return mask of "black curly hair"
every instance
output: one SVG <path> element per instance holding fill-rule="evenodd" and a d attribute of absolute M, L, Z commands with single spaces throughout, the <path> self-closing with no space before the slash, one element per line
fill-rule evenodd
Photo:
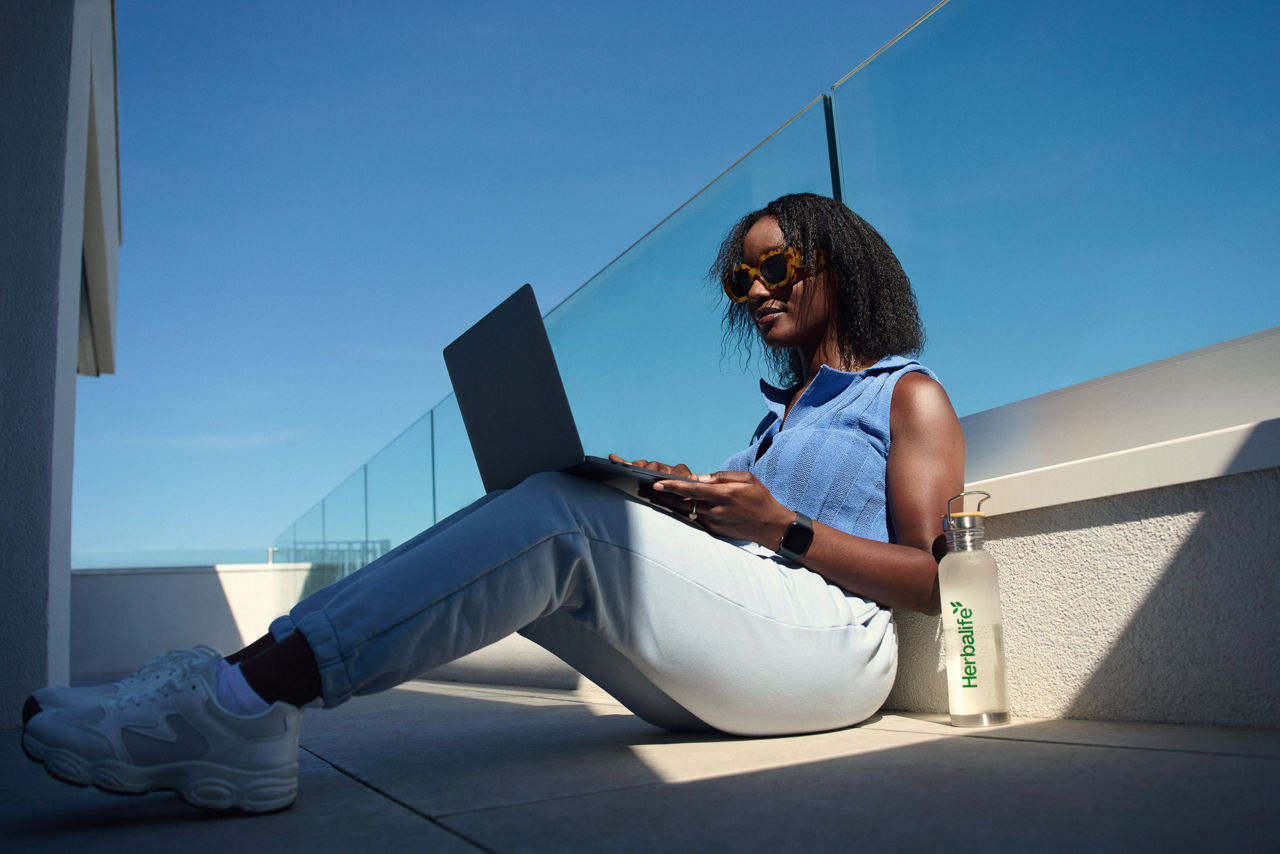
<path fill-rule="evenodd" d="M 778 223 L 787 244 L 802 251 L 805 267 L 816 268 L 818 249 L 826 253 L 827 280 L 835 288 L 838 343 L 841 355 L 850 363 L 874 362 L 890 354 L 918 354 L 925 342 L 913 288 L 898 259 L 878 231 L 839 201 L 810 193 L 788 194 L 741 218 L 724 239 L 708 275 L 719 284 L 727 280 L 742 257 L 744 237 L 752 226 L 763 217 L 773 217 Z M 726 349 L 735 341 L 748 356 L 758 334 L 745 303 L 729 302 L 723 319 Z M 798 383 L 803 376 L 799 356 L 792 350 L 767 350 L 767 358 L 783 388 Z"/>

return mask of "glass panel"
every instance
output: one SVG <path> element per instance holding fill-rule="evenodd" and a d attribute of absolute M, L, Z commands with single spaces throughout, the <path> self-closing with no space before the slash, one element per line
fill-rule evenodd
<path fill-rule="evenodd" d="M 711 470 L 744 445 L 764 411 L 758 392 L 758 372 L 742 353 L 721 351 L 720 318 L 726 303 L 717 283 L 707 281 L 706 272 L 725 233 L 740 216 L 787 192 L 832 192 L 822 102 L 815 102 L 548 314 L 547 325 L 586 448 L 592 454 L 620 453 L 689 463 L 696 470 Z M 372 557 L 416 534 L 435 520 L 442 519 L 483 495 L 483 489 L 455 399 L 450 395 L 368 464 L 368 523 Z M 326 512 L 329 545 L 353 534 L 354 488 L 345 484 L 295 525 L 296 559 L 323 563 L 335 558 L 323 548 Z"/>
<path fill-rule="evenodd" d="M 293 552 L 291 562 L 323 562 L 325 533 L 324 516 L 324 504 L 322 500 L 296 521 L 293 527 L 295 532 Z"/>
<path fill-rule="evenodd" d="M 1268 33 L 1280 26 L 1280 6 L 1264 1 L 1229 3 L 987 0 L 978 4 L 954 0 L 835 90 L 845 199 L 882 232 L 901 258 L 917 289 L 930 338 L 923 360 L 938 371 L 963 415 L 1270 327 L 1280 321 L 1280 240 L 1280 97 L 1280 71 Z"/>
<path fill-rule="evenodd" d="M 339 575 L 346 575 L 366 564 L 367 532 L 365 501 L 366 478 L 363 466 L 332 491 L 324 500 L 325 518 L 325 563 L 336 566 Z"/>
<path fill-rule="evenodd" d="M 296 524 L 290 526 L 273 540 L 274 553 L 272 558 L 274 562 L 281 563 L 294 562 L 294 550 Z"/>
<path fill-rule="evenodd" d="M 485 493 L 455 397 L 451 394 L 432 410 L 434 440 L 436 521 L 441 520 L 480 497 Z"/>
<path fill-rule="evenodd" d="M 433 524 L 432 484 L 431 416 L 428 412 L 367 463 L 368 481 L 368 513 L 370 560 L 377 557 L 414 536 Z"/>
<path fill-rule="evenodd" d="M 722 354 L 720 320 L 726 301 L 718 283 L 707 281 L 707 271 L 726 232 L 744 214 L 787 192 L 807 191 L 831 194 L 831 183 L 823 106 L 819 100 L 608 266 L 547 315 L 548 330 L 586 452 L 600 457 L 614 451 L 625 457 L 688 463 L 695 471 L 711 471 L 745 444 L 765 411 L 758 392 L 758 376 L 737 352 Z"/>

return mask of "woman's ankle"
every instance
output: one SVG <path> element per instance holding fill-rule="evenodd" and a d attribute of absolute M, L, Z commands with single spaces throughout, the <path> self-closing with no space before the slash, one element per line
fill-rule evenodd
<path fill-rule="evenodd" d="M 319 697 L 321 693 L 321 680 L 313 651 L 302 634 L 297 631 L 272 644 L 259 654 L 239 662 L 240 670 L 249 686 L 267 703 L 284 702 L 300 707 Z"/>
<path fill-rule="evenodd" d="M 226 662 L 233 665 L 255 657 L 275 645 L 277 642 L 274 636 L 269 632 L 245 647 L 225 657 Z"/>

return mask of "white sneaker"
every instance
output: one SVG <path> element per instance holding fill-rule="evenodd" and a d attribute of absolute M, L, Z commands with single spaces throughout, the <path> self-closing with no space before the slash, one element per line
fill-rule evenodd
<path fill-rule="evenodd" d="M 172 789 L 191 805 L 214 809 L 239 808 L 248 812 L 266 812 L 281 809 L 294 802 L 297 788 L 297 757 L 301 710 L 284 703 L 276 703 L 260 715 L 244 717 L 227 712 L 216 701 L 214 692 L 220 659 L 214 655 L 186 665 L 158 688 L 93 704 L 45 710 L 32 717 L 24 730 L 23 749 L 32 760 L 42 763 L 53 777 L 75 785 L 91 785 L 112 793 L 135 794 Z"/>
<path fill-rule="evenodd" d="M 76 687 L 60 686 L 49 686 L 38 690 L 29 697 L 23 711 L 24 724 L 35 714 L 44 710 L 98 704 L 105 700 L 110 700 L 148 691 L 158 687 L 166 682 L 184 666 L 209 658 L 220 657 L 216 651 L 204 644 L 188 649 L 173 650 L 153 658 L 133 673 L 119 681 L 102 685 Z"/>

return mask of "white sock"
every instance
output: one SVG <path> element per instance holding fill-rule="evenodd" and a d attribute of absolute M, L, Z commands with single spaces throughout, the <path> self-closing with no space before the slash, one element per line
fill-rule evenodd
<path fill-rule="evenodd" d="M 260 714 L 270 708 L 270 704 L 260 697 L 247 682 L 242 673 L 239 664 L 231 665 L 223 659 L 220 663 L 215 686 L 216 700 L 225 710 L 240 716 L 254 716 Z"/>

